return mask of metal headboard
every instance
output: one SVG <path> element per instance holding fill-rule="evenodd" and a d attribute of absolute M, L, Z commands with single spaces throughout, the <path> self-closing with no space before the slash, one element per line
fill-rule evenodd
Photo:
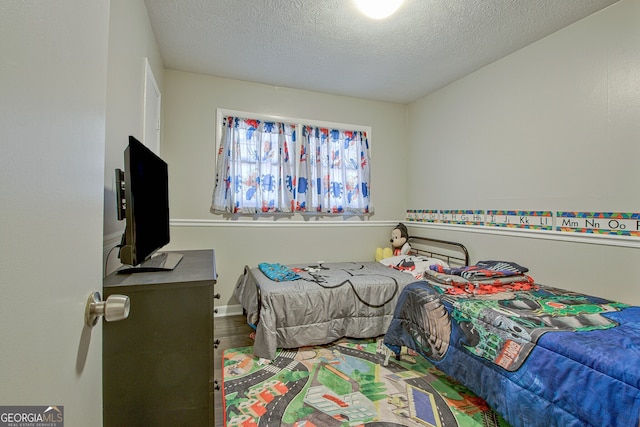
<path fill-rule="evenodd" d="M 416 236 L 410 236 L 408 241 L 411 245 L 414 242 L 433 246 L 434 243 L 442 246 L 446 249 L 449 249 L 457 254 L 438 252 L 435 250 L 412 246 L 412 251 L 418 254 L 445 260 L 448 264 L 452 264 L 452 260 L 457 263 L 461 263 L 465 266 L 470 265 L 470 257 L 467 249 L 462 243 L 432 238 Z"/>

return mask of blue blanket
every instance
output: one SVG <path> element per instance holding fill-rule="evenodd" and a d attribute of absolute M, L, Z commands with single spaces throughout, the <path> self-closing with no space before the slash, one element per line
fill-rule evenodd
<path fill-rule="evenodd" d="M 281 264 L 277 263 L 260 263 L 258 266 L 261 271 L 268 277 L 272 280 L 278 282 L 296 280 L 301 277 L 290 268 Z"/>
<path fill-rule="evenodd" d="M 406 287 L 400 295 L 393 319 L 384 340 L 385 344 L 398 354 L 403 345 L 413 349 L 431 361 L 440 369 L 456 379 L 483 398 L 513 426 L 533 427 L 563 426 L 638 426 L 640 421 L 640 308 L 544 286 L 525 292 L 510 292 L 483 298 L 471 295 L 447 295 L 439 285 L 420 282 Z"/>

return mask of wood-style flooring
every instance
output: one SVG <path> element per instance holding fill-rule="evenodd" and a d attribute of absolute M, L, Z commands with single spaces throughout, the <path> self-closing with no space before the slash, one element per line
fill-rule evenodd
<path fill-rule="evenodd" d="M 253 346 L 253 341 L 249 336 L 253 329 L 247 325 L 245 316 L 241 315 L 218 317 L 214 318 L 214 336 L 219 342 L 214 350 L 214 378 L 220 381 L 222 377 L 222 354 L 225 349 L 232 348 L 249 346 Z M 222 390 L 215 390 L 214 395 L 215 427 L 223 427 L 223 419 Z"/>

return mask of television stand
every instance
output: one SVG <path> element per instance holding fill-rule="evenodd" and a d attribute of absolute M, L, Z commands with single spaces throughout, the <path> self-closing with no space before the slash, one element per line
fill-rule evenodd
<path fill-rule="evenodd" d="M 173 271 L 153 272 L 141 274 L 111 274 L 104 279 L 102 296 L 105 300 L 114 293 L 130 297 L 131 310 L 128 318 L 118 322 L 102 322 L 102 351 L 103 417 L 103 427 L 192 427 L 214 427 L 214 319 L 214 290 L 216 273 L 214 250 L 181 250 L 183 258 Z"/>
<path fill-rule="evenodd" d="M 136 266 L 125 266 L 116 271 L 119 274 L 144 273 L 152 272 L 169 271 L 175 270 L 174 269 L 182 259 L 183 255 L 178 253 L 168 252 L 160 253 L 148 259 Z"/>

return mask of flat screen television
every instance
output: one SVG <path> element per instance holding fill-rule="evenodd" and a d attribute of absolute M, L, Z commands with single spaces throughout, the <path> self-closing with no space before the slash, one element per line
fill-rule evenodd
<path fill-rule="evenodd" d="M 129 136 L 129 143 L 124 152 L 125 171 L 116 168 L 116 191 L 118 219 L 126 221 L 125 227 L 119 252 L 119 257 L 124 267 L 119 269 L 117 273 L 127 273 L 172 270 L 182 258 L 181 254 L 169 253 L 161 253 L 154 256 L 157 251 L 170 242 L 168 171 L 167 163 L 133 136 Z"/>

